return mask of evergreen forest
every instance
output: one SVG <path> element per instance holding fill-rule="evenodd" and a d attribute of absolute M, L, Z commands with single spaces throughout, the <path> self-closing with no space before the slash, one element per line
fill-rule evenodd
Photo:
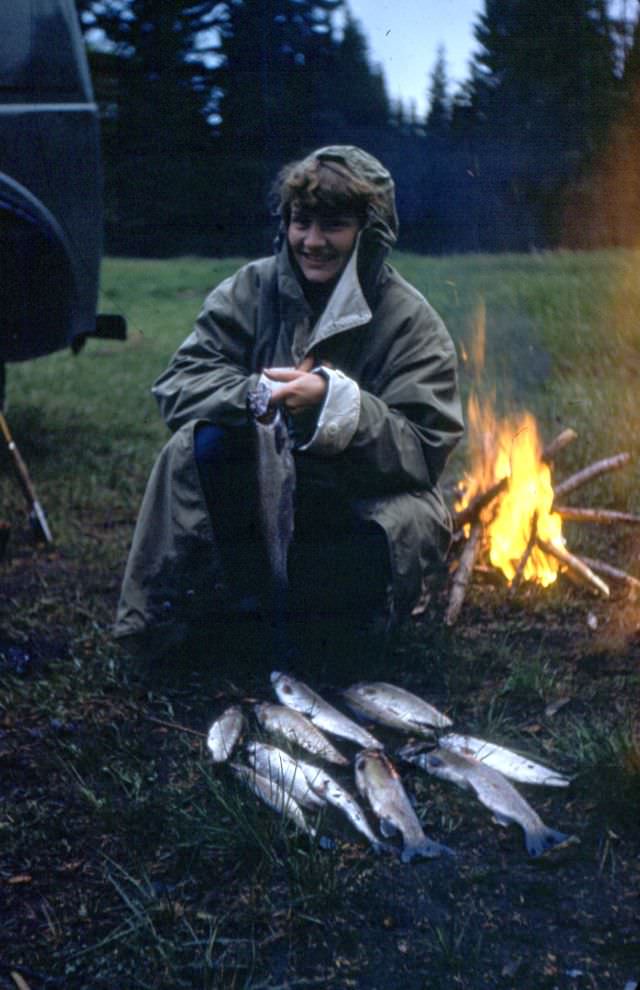
<path fill-rule="evenodd" d="M 562 247 L 577 249 L 637 245 L 640 225 L 640 4 L 585 0 L 485 0 L 474 25 L 475 47 L 466 81 L 454 89 L 448 79 L 446 51 L 441 47 L 434 65 L 425 64 L 426 115 L 390 97 L 382 70 L 371 61 L 366 30 L 341 0 L 76 0 L 87 44 L 95 93 L 100 107 L 105 178 L 106 248 L 111 253 L 163 256 L 185 253 L 212 255 L 251 254 L 269 251 L 275 228 L 268 194 L 280 166 L 325 143 L 354 143 L 366 148 L 385 163 L 396 179 L 402 247 L 428 253 L 526 251 Z M 415 39 L 428 52 L 438 38 L 435 24 L 433 37 Z"/>

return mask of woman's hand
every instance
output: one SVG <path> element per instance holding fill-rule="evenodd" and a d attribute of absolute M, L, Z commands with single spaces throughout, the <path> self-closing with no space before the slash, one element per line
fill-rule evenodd
<path fill-rule="evenodd" d="M 272 393 L 269 406 L 283 405 L 290 414 L 295 415 L 310 407 L 316 406 L 322 403 L 325 397 L 327 389 L 327 383 L 324 377 L 310 371 L 314 364 L 313 358 L 309 356 L 298 366 L 294 368 L 276 368 L 264 369 L 264 374 L 273 381 L 284 383 L 281 387 L 275 388 Z"/>

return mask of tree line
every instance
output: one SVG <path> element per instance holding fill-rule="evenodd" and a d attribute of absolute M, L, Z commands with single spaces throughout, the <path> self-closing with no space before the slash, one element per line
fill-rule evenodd
<path fill-rule="evenodd" d="M 370 150 L 389 167 L 396 180 L 402 245 L 426 252 L 527 250 L 562 246 L 583 248 L 636 244 L 640 231 L 640 11 L 619 3 L 615 11 L 602 0 L 486 0 L 474 26 L 476 45 L 466 81 L 451 93 L 444 49 L 440 49 L 434 66 L 424 68 L 429 108 L 422 120 L 415 110 L 389 98 L 383 72 L 371 61 L 365 30 L 341 0 L 76 0 L 87 43 L 94 87 L 101 112 L 105 187 L 107 251 L 156 255 L 177 253 L 246 254 L 268 250 L 275 230 L 268 192 L 281 165 L 324 143 L 355 143 Z"/>

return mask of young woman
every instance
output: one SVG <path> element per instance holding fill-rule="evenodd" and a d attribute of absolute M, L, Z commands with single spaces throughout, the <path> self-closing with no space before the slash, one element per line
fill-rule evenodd
<path fill-rule="evenodd" d="M 262 377 L 272 388 L 271 404 L 287 410 L 297 475 L 294 539 L 289 556 L 290 609 L 299 626 L 320 638 L 335 619 L 340 629 L 383 628 L 407 615 L 418 597 L 424 575 L 446 557 L 451 525 L 437 482 L 449 453 L 463 432 L 454 346 L 441 320 L 426 300 L 385 261 L 398 232 L 393 179 L 377 160 L 356 146 L 325 147 L 283 169 L 276 185 L 281 225 L 275 256 L 248 263 L 208 295 L 195 327 L 152 388 L 172 436 L 157 460 L 142 505 L 125 573 L 115 635 L 164 648 L 193 623 L 223 617 L 226 609 L 254 608 L 265 583 L 256 517 L 254 455 L 246 409 L 247 396 Z"/>

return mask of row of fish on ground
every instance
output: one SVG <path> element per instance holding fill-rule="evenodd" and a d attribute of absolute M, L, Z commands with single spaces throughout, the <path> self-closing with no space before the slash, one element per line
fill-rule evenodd
<path fill-rule="evenodd" d="M 305 683 L 281 672 L 273 672 L 270 679 L 279 703 L 261 702 L 253 706 L 254 716 L 263 733 L 336 767 L 330 776 L 326 769 L 259 738 L 246 739 L 243 746 L 246 763 L 230 759 L 239 749 L 247 727 L 246 715 L 240 705 L 231 705 L 211 724 L 206 742 L 214 763 L 228 762 L 233 773 L 273 810 L 294 822 L 297 827 L 315 838 L 316 832 L 304 811 L 317 812 L 328 804 L 339 810 L 377 852 L 397 850 L 390 837 L 399 835 L 402 841 L 401 860 L 408 863 L 415 857 L 433 858 L 452 850 L 426 836 L 394 763 L 385 751 L 385 745 L 360 724 L 338 710 Z M 424 700 L 396 685 L 375 682 L 355 684 L 341 693 L 346 705 L 360 718 L 413 737 L 394 752 L 396 759 L 473 792 L 501 826 L 516 823 L 523 829 L 526 847 L 533 857 L 569 840 L 569 836 L 548 827 L 511 782 L 566 788 L 570 779 L 515 752 L 481 739 L 448 731 L 453 721 Z M 338 778 L 353 763 L 356 790 L 368 811 Z M 329 739 L 329 735 L 359 747 L 351 761 Z M 368 816 L 371 811 L 377 820 L 380 834 L 376 834 Z"/>

